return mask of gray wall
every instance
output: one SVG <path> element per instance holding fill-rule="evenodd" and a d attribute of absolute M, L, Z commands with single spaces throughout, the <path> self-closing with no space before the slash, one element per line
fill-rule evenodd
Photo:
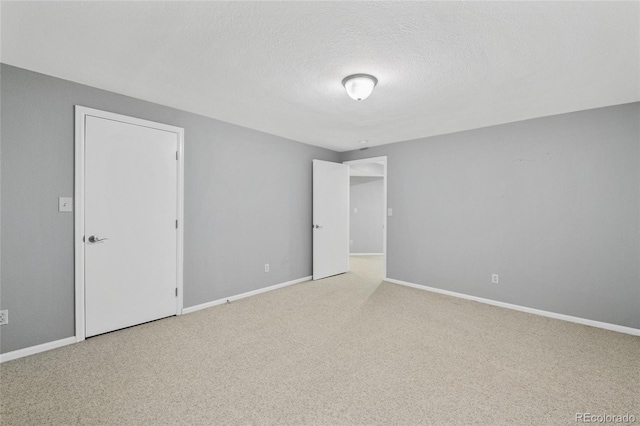
<path fill-rule="evenodd" d="M 388 218 L 388 277 L 433 287 L 554 312 L 636 328 L 640 327 L 640 103 L 634 103 L 525 121 L 344 153 L 342 161 L 388 155 L 388 207 L 393 208 L 393 216 Z M 491 273 L 499 273 L 500 284 L 491 284 Z"/>
<path fill-rule="evenodd" d="M 73 215 L 57 212 L 57 197 L 73 195 L 73 104 L 81 105 L 185 127 L 185 307 L 311 275 L 311 158 L 338 161 L 388 155 L 388 203 L 395 211 L 388 224 L 388 277 L 564 314 L 640 328 L 640 103 L 631 104 L 543 118 L 340 154 L 200 116 L 4 65 L 1 69 L 1 260 L 1 309 L 10 309 L 10 324 L 1 327 L 0 346 L 3 353 L 74 335 Z M 499 285 L 490 284 L 490 273 L 500 273 Z M 271 264 L 271 273 L 263 273 L 263 263 Z"/>
<path fill-rule="evenodd" d="M 72 336 L 74 332 L 74 297 L 73 214 L 57 212 L 57 197 L 73 195 L 74 127 L 74 105 L 80 105 L 165 123 L 185 128 L 185 194 L 184 303 L 187 307 L 311 275 L 311 160 L 315 158 L 338 162 L 340 154 L 207 118 L 2 64 L 1 71 L 1 206 L 1 309 L 9 309 L 10 323 L 1 328 L 0 345 L 3 353 Z M 270 263 L 270 273 L 264 273 L 264 263 Z"/>
<path fill-rule="evenodd" d="M 350 253 L 383 253 L 383 178 L 379 177 L 372 177 L 352 176 L 350 179 L 350 239 L 353 243 L 350 246 Z M 354 208 L 357 208 L 357 213 L 354 213 Z"/>

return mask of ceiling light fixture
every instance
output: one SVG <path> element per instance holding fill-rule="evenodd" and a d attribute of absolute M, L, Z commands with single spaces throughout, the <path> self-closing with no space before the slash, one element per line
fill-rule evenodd
<path fill-rule="evenodd" d="M 370 96 L 378 81 L 374 76 L 366 74 L 356 74 L 345 77 L 342 82 L 342 83 L 346 90 L 348 95 L 353 99 L 358 101 L 363 100 Z"/>
<path fill-rule="evenodd" d="M 360 140 L 359 143 L 361 144 L 365 144 L 369 141 L 365 140 Z"/>

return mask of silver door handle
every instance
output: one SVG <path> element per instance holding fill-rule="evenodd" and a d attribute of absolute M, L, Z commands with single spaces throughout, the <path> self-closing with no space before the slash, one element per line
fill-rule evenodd
<path fill-rule="evenodd" d="M 93 235 L 89 237 L 88 240 L 91 243 L 98 243 L 109 239 L 107 238 L 97 238 L 97 237 Z"/>

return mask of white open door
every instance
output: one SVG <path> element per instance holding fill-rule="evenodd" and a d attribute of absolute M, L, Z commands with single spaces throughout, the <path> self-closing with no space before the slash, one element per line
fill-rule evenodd
<path fill-rule="evenodd" d="M 313 279 L 315 280 L 347 272 L 349 268 L 349 166 L 342 164 L 318 160 L 313 160 Z"/>
<path fill-rule="evenodd" d="M 177 302 L 180 272 L 178 221 L 180 210 L 178 152 L 181 148 L 182 129 L 158 128 L 148 121 L 137 125 L 135 119 L 113 115 L 99 116 L 90 112 L 83 116 L 84 147 L 84 187 L 81 211 L 84 218 L 81 247 L 84 259 L 84 307 L 85 337 L 91 336 L 177 314 L 181 309 Z"/>

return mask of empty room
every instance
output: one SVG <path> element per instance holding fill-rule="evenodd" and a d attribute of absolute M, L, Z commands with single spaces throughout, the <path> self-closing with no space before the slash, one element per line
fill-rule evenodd
<path fill-rule="evenodd" d="M 640 1 L 587 2 L 145 1 L 0 1 L 0 425 L 545 425 L 640 424 Z"/>

